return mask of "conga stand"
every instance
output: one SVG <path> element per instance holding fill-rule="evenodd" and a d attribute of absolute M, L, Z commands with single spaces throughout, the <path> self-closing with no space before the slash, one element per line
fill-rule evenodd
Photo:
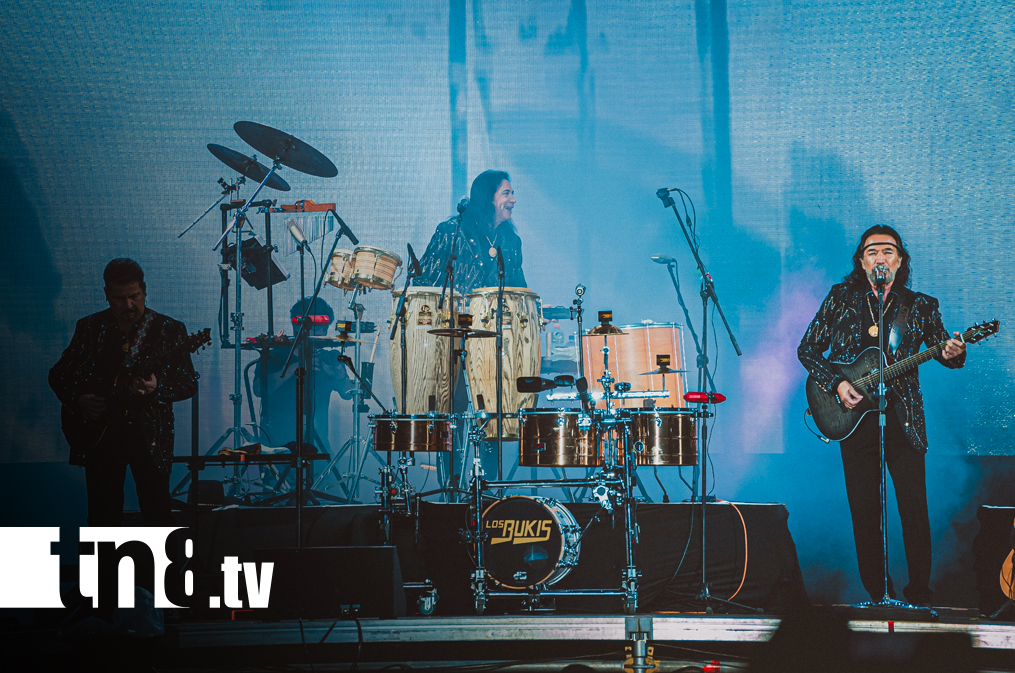
<path fill-rule="evenodd" d="M 698 247 L 690 235 L 684 221 L 669 194 L 670 190 L 665 187 L 656 192 L 664 207 L 672 209 L 680 225 L 681 230 L 696 262 L 701 279 L 702 321 L 701 353 L 697 359 L 699 391 L 708 391 L 708 305 L 711 298 L 723 322 L 735 351 L 739 357 L 742 353 L 722 310 L 710 275 L 707 271 L 698 253 Z M 761 612 L 761 610 L 716 597 L 711 594 L 707 578 L 706 523 L 706 503 L 709 498 L 707 484 L 708 450 L 708 419 L 710 415 L 708 408 L 715 394 L 706 392 L 699 406 L 699 429 L 698 438 L 700 463 L 698 469 L 701 479 L 698 501 L 700 505 L 701 518 L 701 584 L 696 599 L 704 604 L 706 613 L 713 614 L 713 605 L 718 604 L 751 612 Z"/>

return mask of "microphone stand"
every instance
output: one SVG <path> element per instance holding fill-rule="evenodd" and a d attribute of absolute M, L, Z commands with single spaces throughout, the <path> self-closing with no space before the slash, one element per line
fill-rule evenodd
<path fill-rule="evenodd" d="M 937 612 L 927 607 L 917 606 L 890 597 L 888 588 L 889 574 L 888 540 L 887 535 L 887 471 L 885 447 L 885 432 L 887 420 L 887 391 L 884 372 L 886 364 L 884 321 L 886 274 L 879 269 L 876 274 L 877 297 L 879 301 L 878 324 L 878 354 L 879 358 L 878 373 L 878 416 L 880 459 L 880 493 L 882 546 L 883 556 L 883 594 L 880 600 L 860 603 L 856 607 L 866 609 L 884 608 L 911 611 L 926 611 L 929 618 L 936 618 Z"/>
<path fill-rule="evenodd" d="M 411 262 L 406 274 L 405 284 L 396 309 L 395 315 L 388 341 L 394 340 L 395 333 L 401 325 L 400 340 L 401 362 L 401 386 L 400 397 L 401 403 L 398 413 L 407 414 L 407 365 L 406 358 L 407 354 L 406 337 L 406 330 L 407 312 L 405 308 L 408 288 L 411 284 L 411 280 L 423 274 L 417 273 Z M 410 260 L 414 258 L 410 245 L 408 245 Z"/>
<path fill-rule="evenodd" d="M 677 274 L 677 264 L 676 260 L 670 260 L 666 265 L 677 295 L 678 302 L 683 311 L 686 323 L 692 336 L 696 349 L 697 356 L 700 361 L 702 355 L 702 349 L 696 332 L 693 326 L 692 320 L 682 295 Z M 705 372 L 707 377 L 710 392 L 717 392 L 711 374 L 706 368 Z"/>
<path fill-rule="evenodd" d="M 497 334 L 497 342 L 496 346 L 497 352 L 496 380 L 497 408 L 498 429 L 497 434 L 497 480 L 503 480 L 503 467 L 502 463 L 503 447 L 503 326 L 503 298 L 505 283 L 505 267 L 502 249 L 498 245 L 497 250 L 498 272 L 498 300 L 496 330 Z"/>
<path fill-rule="evenodd" d="M 697 265 L 701 277 L 702 319 L 701 353 L 698 358 L 698 382 L 699 390 L 705 391 L 707 382 L 708 346 L 708 304 L 711 299 L 722 320 L 737 356 L 741 356 L 742 352 L 723 312 L 710 275 L 700 257 L 696 246 L 667 188 L 657 190 L 656 195 L 662 202 L 664 207 L 672 209 L 680 225 L 681 230 Z M 712 604 L 716 603 L 752 612 L 761 612 L 763 610 L 711 596 L 707 579 L 706 532 L 706 519 L 708 447 L 707 420 L 710 415 L 708 406 L 712 396 L 706 395 L 705 400 L 699 404 L 699 420 L 700 472 L 701 540 L 701 586 L 697 599 L 705 604 L 706 614 L 713 614 Z"/>
<path fill-rule="evenodd" d="M 457 323 L 454 298 L 455 286 L 455 278 L 454 265 L 457 258 L 456 248 L 461 234 L 461 223 L 464 211 L 464 207 L 459 212 L 445 271 L 445 275 L 438 307 L 438 319 L 443 308 L 446 292 L 450 291 L 450 320 L 449 327 L 455 327 Z M 449 337 L 449 367 L 448 371 L 449 379 L 449 414 L 454 415 L 454 408 L 457 376 L 455 371 L 456 351 L 453 337 Z M 449 474 L 446 488 L 450 489 L 451 502 L 456 502 L 459 489 L 458 475 L 455 474 L 456 468 L 455 452 L 453 445 L 449 463 Z"/>

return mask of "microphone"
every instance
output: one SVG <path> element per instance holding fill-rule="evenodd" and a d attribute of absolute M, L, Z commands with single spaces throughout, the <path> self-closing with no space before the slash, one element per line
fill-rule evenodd
<path fill-rule="evenodd" d="M 297 248 L 302 248 L 306 243 L 305 237 L 301 229 L 295 219 L 291 219 L 288 228 L 291 235 L 297 243 Z"/>
<path fill-rule="evenodd" d="M 504 276 L 505 272 L 504 257 L 500 246 L 497 246 L 497 252 L 498 274 L 502 277 Z"/>
<path fill-rule="evenodd" d="M 417 258 L 412 248 L 411 244 L 407 244 L 408 252 L 410 259 L 410 270 L 414 278 L 422 275 L 421 267 Z"/>
<path fill-rule="evenodd" d="M 875 285 L 885 285 L 887 281 L 888 270 L 886 266 L 881 264 L 875 266 L 874 270 L 875 274 Z"/>
<path fill-rule="evenodd" d="M 576 389 L 579 394 L 579 398 L 584 412 L 588 414 L 591 407 L 591 395 L 588 391 L 589 387 L 588 381 L 584 376 L 575 381 L 575 385 Z"/>
<path fill-rule="evenodd" d="M 353 245 L 358 245 L 359 241 L 357 237 L 353 233 L 334 209 L 327 210 L 333 215 L 340 225 L 339 238 L 344 235 L 350 240 Z"/>
<path fill-rule="evenodd" d="M 652 255 L 651 260 L 659 264 L 667 264 L 677 261 L 670 257 L 663 255 Z"/>
<path fill-rule="evenodd" d="M 459 202 L 457 206 L 457 212 L 460 214 L 464 212 L 467 208 L 470 202 L 469 197 L 463 197 Z"/>

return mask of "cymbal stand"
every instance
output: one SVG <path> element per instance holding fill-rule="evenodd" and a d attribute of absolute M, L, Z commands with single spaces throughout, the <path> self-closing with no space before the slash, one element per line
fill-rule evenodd
<path fill-rule="evenodd" d="M 497 253 L 498 275 L 498 296 L 496 329 L 497 333 L 496 342 L 496 387 L 497 403 L 496 407 L 497 419 L 497 448 L 496 452 L 497 468 L 497 480 L 503 479 L 503 419 L 503 313 L 504 303 L 503 298 L 505 282 L 505 266 L 502 250 L 499 245 L 496 249 Z"/>
<path fill-rule="evenodd" d="M 670 208 L 676 216 L 685 239 L 696 262 L 698 271 L 701 278 L 702 322 L 701 353 L 698 359 L 698 386 L 700 391 L 706 391 L 708 383 L 708 305 L 711 298 L 722 320 L 737 356 L 743 355 L 723 312 L 710 275 L 704 265 L 698 252 L 698 244 L 691 236 L 683 218 L 677 209 L 674 201 L 669 195 L 670 190 L 666 188 L 658 189 L 655 195 L 662 201 L 664 208 Z M 706 503 L 708 499 L 707 478 L 708 454 L 708 425 L 707 420 L 710 415 L 708 407 L 711 396 L 707 395 L 704 401 L 699 403 L 699 429 L 698 438 L 700 463 L 698 469 L 701 478 L 698 501 L 701 508 L 701 586 L 696 599 L 704 603 L 706 613 L 713 614 L 713 603 L 754 612 L 755 608 L 719 598 L 711 595 L 707 577 L 706 532 Z M 692 224 L 689 217 L 687 225 Z"/>
<path fill-rule="evenodd" d="M 210 206 L 190 225 L 177 236 L 181 238 L 195 226 L 213 209 L 218 205 L 229 195 L 234 192 L 238 192 L 241 185 L 245 183 L 246 177 L 242 174 L 236 181 L 227 183 L 224 179 L 220 177 L 217 182 L 222 188 L 221 197 Z"/>

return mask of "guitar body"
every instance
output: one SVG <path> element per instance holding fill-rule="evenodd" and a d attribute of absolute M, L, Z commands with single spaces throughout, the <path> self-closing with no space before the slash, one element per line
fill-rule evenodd
<path fill-rule="evenodd" d="M 850 363 L 831 363 L 834 370 L 846 379 L 863 397 L 862 402 L 852 409 L 847 409 L 839 400 L 836 392 L 829 392 L 820 387 L 810 375 L 807 380 L 805 388 L 810 413 L 823 436 L 831 440 L 840 441 L 853 433 L 865 415 L 875 410 L 875 395 L 879 381 L 878 370 L 884 365 L 884 379 L 887 381 L 928 361 L 941 352 L 946 341 L 889 365 L 880 361 L 877 347 L 867 348 Z M 960 336 L 966 344 L 976 343 L 999 331 L 999 321 L 993 320 L 972 326 Z"/>
<path fill-rule="evenodd" d="M 158 421 L 158 406 L 154 400 L 131 395 L 126 388 L 135 377 L 145 378 L 178 355 L 184 353 L 194 353 L 211 342 L 210 327 L 185 337 L 183 341 L 157 357 L 148 359 L 129 369 L 123 368 L 108 384 L 105 389 L 94 393 L 106 400 L 106 409 L 99 417 L 92 418 L 80 408 L 65 404 L 61 406 L 61 425 L 64 436 L 71 449 L 71 456 L 84 456 L 96 448 L 102 440 L 110 424 L 117 419 L 125 417 L 129 405 L 140 413 L 152 416 Z"/>
<path fill-rule="evenodd" d="M 1008 555 L 1002 565 L 1000 573 L 1000 586 L 1002 591 L 1009 600 L 1015 600 L 1015 568 L 1013 568 L 1013 557 L 1015 557 L 1015 548 Z M 1013 522 L 1013 529 L 1015 529 L 1015 522 Z"/>
<path fill-rule="evenodd" d="M 857 381 L 870 374 L 877 372 L 879 361 L 878 349 L 873 347 L 865 350 L 851 363 L 832 363 L 834 369 L 851 383 L 863 397 L 862 402 L 852 409 L 848 409 L 840 402 L 836 393 L 830 393 L 820 387 L 812 377 L 808 377 L 805 388 L 809 409 L 819 431 L 830 440 L 841 441 L 853 432 L 867 413 L 876 412 L 875 385 L 871 391 L 863 388 Z"/>

